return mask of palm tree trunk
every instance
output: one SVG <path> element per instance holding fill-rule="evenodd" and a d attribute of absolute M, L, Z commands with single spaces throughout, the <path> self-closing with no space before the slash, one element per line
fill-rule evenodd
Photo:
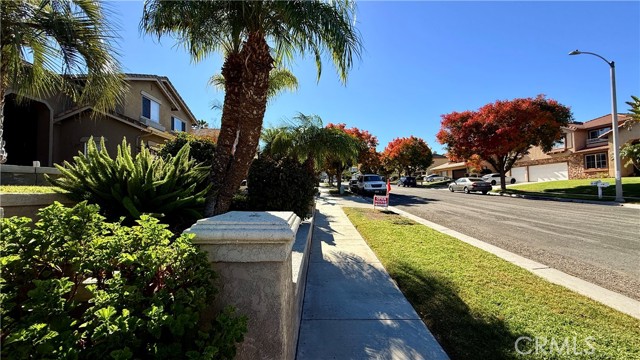
<path fill-rule="evenodd" d="M 234 194 L 247 174 L 250 165 L 257 150 L 263 120 L 266 109 L 269 72 L 273 65 L 273 59 L 270 54 L 268 45 L 263 35 L 254 32 L 248 38 L 241 51 L 227 56 L 221 73 L 225 79 L 225 96 L 221 121 L 221 130 L 212 166 L 210 179 L 213 185 L 212 190 L 207 198 L 205 206 L 205 216 L 211 216 L 221 214 L 228 211 Z"/>
<path fill-rule="evenodd" d="M 5 95 L 7 86 L 5 86 L 5 73 L 6 67 L 1 64 L 1 58 L 0 60 L 0 164 L 6 163 L 7 159 L 7 154 L 5 149 L 4 132 L 4 122 L 5 118 L 4 114 L 5 100 Z"/>
<path fill-rule="evenodd" d="M 0 89 L 0 164 L 6 163 L 7 159 L 7 154 L 5 148 L 4 133 L 4 110 L 5 102 L 4 89 Z"/>

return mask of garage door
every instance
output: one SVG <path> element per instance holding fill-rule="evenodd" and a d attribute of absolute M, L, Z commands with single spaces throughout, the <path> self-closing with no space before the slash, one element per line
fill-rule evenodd
<path fill-rule="evenodd" d="M 516 183 L 523 183 L 527 181 L 526 178 L 526 167 L 517 167 L 511 169 L 511 177 L 515 178 L 516 179 Z"/>
<path fill-rule="evenodd" d="M 542 165 L 530 166 L 529 169 L 529 181 L 535 182 L 542 181 L 564 180 L 568 180 L 568 166 L 566 162 L 558 163 Z"/>
<path fill-rule="evenodd" d="M 466 170 L 467 169 L 461 169 L 457 170 L 454 170 L 452 171 L 453 179 L 458 179 L 465 176 Z"/>

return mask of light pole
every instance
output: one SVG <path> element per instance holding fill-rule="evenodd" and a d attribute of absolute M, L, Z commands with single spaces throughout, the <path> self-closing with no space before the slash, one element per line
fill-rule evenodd
<path fill-rule="evenodd" d="M 616 195 L 614 200 L 617 202 L 624 202 L 621 178 L 621 160 L 619 154 L 619 146 L 618 123 L 616 91 L 615 78 L 615 65 L 614 61 L 609 61 L 600 55 L 590 52 L 586 52 L 575 50 L 569 53 L 569 55 L 574 55 L 587 54 L 595 56 L 606 62 L 610 67 L 611 89 L 612 113 L 613 148 L 614 158 L 615 184 Z"/>

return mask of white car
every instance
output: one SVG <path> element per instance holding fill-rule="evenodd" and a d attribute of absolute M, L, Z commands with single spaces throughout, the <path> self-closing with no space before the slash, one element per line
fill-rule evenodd
<path fill-rule="evenodd" d="M 482 180 L 491 184 L 491 185 L 495 185 L 500 184 L 500 174 L 498 173 L 493 173 L 482 176 Z M 505 182 L 509 184 L 514 184 L 516 183 L 516 179 L 512 177 L 508 176 L 505 175 Z"/>
<path fill-rule="evenodd" d="M 444 176 L 435 174 L 431 174 L 424 177 L 424 181 L 431 182 L 448 181 L 452 179 L 447 176 Z"/>
<path fill-rule="evenodd" d="M 387 190 L 386 183 L 380 175 L 374 174 L 366 174 L 358 176 L 357 188 L 360 194 L 377 194 L 386 195 Z"/>

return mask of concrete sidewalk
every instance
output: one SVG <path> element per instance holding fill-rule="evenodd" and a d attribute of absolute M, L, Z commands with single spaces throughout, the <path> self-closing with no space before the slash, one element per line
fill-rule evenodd
<path fill-rule="evenodd" d="M 303 310 L 297 352 L 297 360 L 315 359 L 449 359 L 445 353 L 374 254 L 349 220 L 337 202 L 330 197 L 322 196 L 317 202 Z"/>

